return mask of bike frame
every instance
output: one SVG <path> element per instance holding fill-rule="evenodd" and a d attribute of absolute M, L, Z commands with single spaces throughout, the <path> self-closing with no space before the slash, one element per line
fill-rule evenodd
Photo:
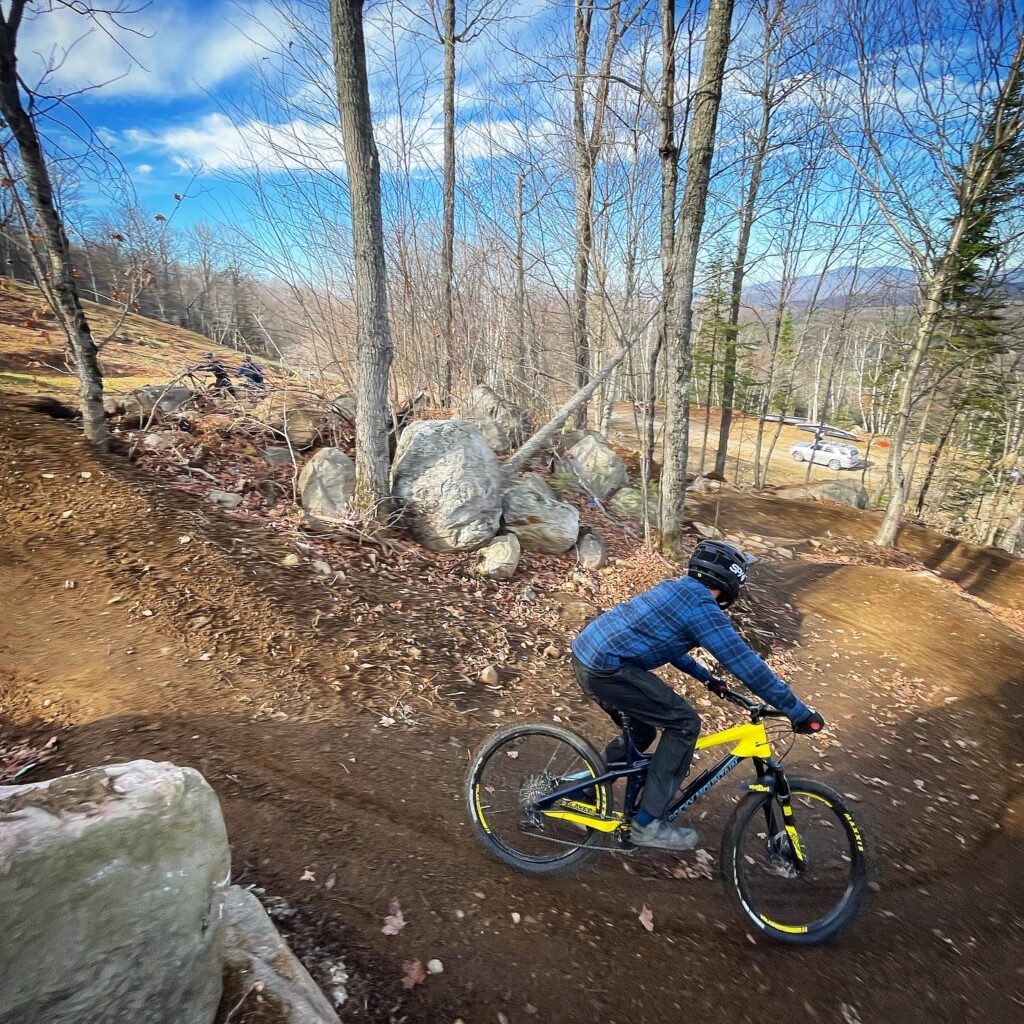
<path fill-rule="evenodd" d="M 535 809 L 547 817 L 565 820 L 607 833 L 624 830 L 636 812 L 638 800 L 652 759 L 638 751 L 626 729 L 622 733 L 627 752 L 627 761 L 613 763 L 604 774 L 579 781 L 544 796 L 534 804 Z M 749 791 L 773 793 L 782 811 L 784 828 L 790 839 L 798 870 L 803 867 L 803 856 L 793 817 L 788 784 L 781 764 L 775 760 L 764 725 L 759 720 L 727 729 L 697 739 L 696 750 L 732 744 L 730 752 L 715 764 L 701 772 L 681 790 L 666 812 L 665 820 L 672 821 L 707 793 L 746 759 L 752 759 L 758 780 L 747 785 Z M 596 804 L 574 799 L 593 787 L 623 778 L 627 780 L 623 813 L 613 812 L 603 816 Z M 770 836 L 779 831 L 773 801 L 764 808 Z"/>

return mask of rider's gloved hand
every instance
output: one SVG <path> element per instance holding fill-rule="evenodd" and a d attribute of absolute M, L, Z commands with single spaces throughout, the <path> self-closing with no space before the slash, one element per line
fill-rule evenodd
<path fill-rule="evenodd" d="M 712 693 L 720 698 L 725 696 L 729 691 L 727 684 L 722 680 L 712 676 L 705 684 L 706 688 Z"/>
<path fill-rule="evenodd" d="M 792 725 L 795 732 L 803 734 L 812 734 L 821 732 L 825 727 L 826 724 L 824 719 L 819 713 L 812 711 L 808 717 Z"/>

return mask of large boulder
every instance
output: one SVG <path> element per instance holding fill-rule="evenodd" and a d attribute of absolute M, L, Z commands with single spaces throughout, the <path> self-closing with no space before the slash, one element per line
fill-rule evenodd
<path fill-rule="evenodd" d="M 624 487 L 617 492 L 611 499 L 608 505 L 610 510 L 621 516 L 643 521 L 643 492 L 640 488 Z M 656 523 L 658 519 L 659 507 L 657 495 L 649 494 L 647 508 L 650 523 Z"/>
<path fill-rule="evenodd" d="M 226 932 L 225 943 L 225 1003 L 234 1006 L 247 997 L 254 1008 L 259 1007 L 255 1019 L 272 1020 L 277 1024 L 340 1024 L 333 1008 L 306 970 L 285 943 L 255 895 L 237 885 L 228 888 L 225 903 Z M 337 990 L 337 1002 L 344 1002 L 345 991 Z"/>
<path fill-rule="evenodd" d="M 502 511 L 501 492 L 501 471 L 495 455 L 476 426 L 463 420 L 422 420 L 413 422 L 403 431 L 397 446 L 392 467 L 392 494 L 410 532 L 417 541 L 434 551 L 473 550 L 483 545 L 497 533 Z"/>
<path fill-rule="evenodd" d="M 138 389 L 128 394 L 123 400 L 123 410 L 125 417 L 144 423 L 151 419 L 155 422 L 163 416 L 176 412 L 194 397 L 193 391 L 186 387 L 175 385 L 150 385 Z"/>
<path fill-rule="evenodd" d="M 222 990 L 223 901 L 229 870 L 229 853 L 225 827 L 216 795 L 198 772 L 166 763 L 136 762 L 84 771 L 43 783 L 0 788 L 0 906 L 4 925 L 0 1020 L 28 1024 L 212 1024 Z"/>
<path fill-rule="evenodd" d="M 479 550 L 479 559 L 475 569 L 476 573 L 487 578 L 496 579 L 508 579 L 513 576 L 518 566 L 521 549 L 520 541 L 515 534 L 504 534 L 496 537 Z"/>
<path fill-rule="evenodd" d="M 856 481 L 839 479 L 810 482 L 806 484 L 782 487 L 777 490 L 777 495 L 782 498 L 788 498 L 832 502 L 863 510 L 869 507 L 869 496 L 863 485 Z"/>
<path fill-rule="evenodd" d="M 353 460 L 344 452 L 337 448 L 329 447 L 318 450 L 304 466 L 297 481 L 303 508 L 310 514 L 326 519 L 342 518 L 347 509 L 355 490 L 356 470 Z"/>
<path fill-rule="evenodd" d="M 477 424 L 491 449 L 501 454 L 521 445 L 529 435 L 531 429 L 529 417 L 515 405 L 500 396 L 489 386 L 480 383 L 473 391 L 469 402 L 462 414 L 463 418 Z"/>
<path fill-rule="evenodd" d="M 566 454 L 567 459 L 585 488 L 598 500 L 604 502 L 614 493 L 628 484 L 628 474 L 624 463 L 601 435 L 594 432 L 587 432 Z"/>
<path fill-rule="evenodd" d="M 573 505 L 560 501 L 538 489 L 533 482 L 516 481 L 509 486 L 503 497 L 503 521 L 506 529 L 517 536 L 524 550 L 552 554 L 561 554 L 567 551 L 575 544 L 579 534 L 579 512 Z"/>
<path fill-rule="evenodd" d="M 312 446 L 320 440 L 328 439 L 333 425 L 339 418 L 333 414 L 325 401 L 311 392 L 296 388 L 286 388 L 273 392 L 257 404 L 252 413 L 253 417 L 280 436 L 287 439 L 294 448 L 304 449 Z"/>

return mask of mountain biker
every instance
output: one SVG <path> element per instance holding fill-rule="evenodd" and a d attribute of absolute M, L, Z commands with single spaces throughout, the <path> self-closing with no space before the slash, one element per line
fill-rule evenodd
<path fill-rule="evenodd" d="M 235 372 L 235 376 L 242 378 L 248 388 L 257 391 L 262 391 L 265 387 L 265 380 L 262 367 L 254 361 L 251 355 L 245 355 L 241 364 Z"/>
<path fill-rule="evenodd" d="M 214 382 L 210 390 L 213 394 L 228 395 L 234 395 L 234 388 L 231 382 L 227 367 L 211 352 L 203 352 L 204 362 L 194 367 L 194 372 L 211 373 L 214 377 Z"/>
<path fill-rule="evenodd" d="M 647 750 L 661 728 L 662 736 L 650 765 L 640 809 L 631 826 L 631 839 L 636 845 L 678 850 L 695 848 L 698 834 L 692 829 L 673 826 L 662 818 L 689 769 L 702 723 L 696 709 L 650 670 L 669 663 L 703 683 L 711 692 L 721 695 L 728 688 L 688 654 L 700 645 L 757 695 L 786 714 L 798 732 L 819 732 L 824 726 L 824 718 L 801 702 L 790 689 L 741 638 L 723 611 L 737 599 L 754 559 L 729 543 L 703 539 L 692 553 L 686 576 L 663 581 L 647 591 L 610 609 L 588 624 L 572 642 L 572 663 L 579 687 L 621 727 L 627 715 L 629 734 L 639 750 Z M 606 763 L 627 759 L 621 736 L 612 741 L 605 750 Z"/>

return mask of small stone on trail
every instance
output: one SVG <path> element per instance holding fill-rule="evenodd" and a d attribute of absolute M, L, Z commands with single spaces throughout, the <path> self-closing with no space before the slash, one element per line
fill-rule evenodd
<path fill-rule="evenodd" d="M 332 570 L 330 565 L 326 561 L 320 560 L 315 560 L 311 563 L 313 570 L 320 574 L 327 576 L 332 575 Z"/>
<path fill-rule="evenodd" d="M 80 477 L 85 480 L 91 479 L 92 473 L 88 471 L 84 471 L 80 473 Z"/>
<path fill-rule="evenodd" d="M 521 914 L 517 912 L 511 912 L 511 919 L 513 924 L 519 924 L 522 919 Z"/>
<path fill-rule="evenodd" d="M 63 586 L 65 590 L 70 590 L 74 589 L 77 585 L 75 581 L 70 579 L 66 579 Z"/>
<path fill-rule="evenodd" d="M 73 515 L 73 510 L 66 510 L 61 513 L 61 519 L 66 519 Z"/>
<path fill-rule="evenodd" d="M 552 658 L 557 658 L 561 656 L 561 650 L 552 643 L 545 648 L 543 653 L 545 657 Z"/>
<path fill-rule="evenodd" d="M 427 972 L 432 975 L 438 975 L 442 973 L 444 969 L 442 961 L 436 958 L 428 961 L 427 966 Z"/>
<path fill-rule="evenodd" d="M 210 491 L 209 497 L 215 503 L 226 510 L 231 510 L 236 508 L 241 504 L 242 498 L 242 494 L 215 489 Z"/>
<path fill-rule="evenodd" d="M 190 535 L 181 535 L 178 539 L 179 544 L 184 545 L 191 543 L 192 539 Z"/>
<path fill-rule="evenodd" d="M 301 560 L 297 554 L 291 553 L 283 557 L 280 564 L 286 566 L 295 566 L 300 564 Z"/>
<path fill-rule="evenodd" d="M 480 672 L 479 677 L 480 681 L 487 685 L 497 685 L 500 680 L 499 674 L 494 666 L 488 666 Z"/>

